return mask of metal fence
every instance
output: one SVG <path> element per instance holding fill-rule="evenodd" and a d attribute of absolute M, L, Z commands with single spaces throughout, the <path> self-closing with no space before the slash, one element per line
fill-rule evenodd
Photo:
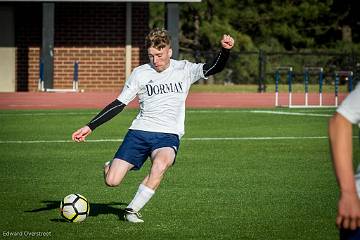
<path fill-rule="evenodd" d="M 277 69 L 285 67 L 292 67 L 294 76 L 293 77 L 294 83 L 303 83 L 304 79 L 304 70 L 307 68 L 323 68 L 324 74 L 324 84 L 333 84 L 334 80 L 334 73 L 340 71 L 349 71 L 353 72 L 353 80 L 355 85 L 359 81 L 360 67 L 360 54 L 353 52 L 344 53 L 334 52 L 315 52 L 311 51 L 303 52 L 267 52 L 260 50 L 261 51 L 237 52 L 231 52 L 229 61 L 225 69 L 220 73 L 205 81 L 206 82 L 212 84 L 258 84 L 258 91 L 266 91 L 266 84 L 275 84 L 274 76 Z M 202 52 L 198 51 L 188 52 L 181 51 L 180 58 L 192 60 L 196 62 L 203 62 L 207 59 L 214 59 L 216 53 Z M 315 75 L 309 78 L 310 84 L 317 81 Z M 347 79 L 345 75 L 340 81 L 340 84 L 345 84 Z"/>

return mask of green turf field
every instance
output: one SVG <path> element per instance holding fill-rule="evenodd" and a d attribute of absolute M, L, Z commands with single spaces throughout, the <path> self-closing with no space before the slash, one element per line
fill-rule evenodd
<path fill-rule="evenodd" d="M 131 200 L 140 182 L 149 169 L 148 163 L 139 171 L 130 173 L 120 187 L 108 188 L 103 184 L 102 167 L 104 162 L 111 159 L 137 111 L 129 109 L 96 130 L 85 143 L 70 142 L 71 133 L 86 123 L 96 114 L 98 110 L 26 111 L 0 111 L 0 136 L 1 188 L 0 229 L 3 237 L 13 234 L 47 234 L 43 239 L 199 239 L 310 239 L 337 239 L 335 221 L 338 192 L 335 178 L 332 171 L 327 135 L 327 122 L 334 109 L 271 109 L 254 111 L 250 109 L 232 110 L 187 110 L 186 133 L 182 141 L 175 166 L 171 168 L 157 192 L 142 212 L 145 224 L 135 225 L 122 221 L 122 210 Z M 81 193 L 91 201 L 91 215 L 82 223 L 67 223 L 62 220 L 57 209 L 62 198 L 71 193 Z M 359 142 L 355 140 L 355 157 L 359 159 Z"/>

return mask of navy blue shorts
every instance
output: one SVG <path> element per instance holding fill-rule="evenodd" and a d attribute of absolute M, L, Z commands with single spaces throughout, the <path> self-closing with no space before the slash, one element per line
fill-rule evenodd
<path fill-rule="evenodd" d="M 340 229 L 340 240 L 359 240 L 360 238 L 360 228 L 355 229 L 357 230 L 344 229 Z"/>
<path fill-rule="evenodd" d="M 136 130 L 129 130 L 114 157 L 120 159 L 124 160 L 134 165 L 133 170 L 139 170 L 147 159 L 153 151 L 159 148 L 166 147 L 170 147 L 174 149 L 176 155 L 179 148 L 180 143 L 178 135 L 174 134 L 166 133 L 152 132 Z"/>

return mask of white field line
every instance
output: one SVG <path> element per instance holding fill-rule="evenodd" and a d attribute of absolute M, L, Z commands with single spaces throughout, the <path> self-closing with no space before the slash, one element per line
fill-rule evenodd
<path fill-rule="evenodd" d="M 275 140 L 305 140 L 328 139 L 328 136 L 285 136 L 281 137 L 200 137 L 186 138 L 182 138 L 181 141 L 253 141 L 264 140 L 268 141 Z M 75 141 L 69 140 L 0 140 L 0 144 L 34 144 L 47 143 L 45 144 L 54 143 L 72 143 Z M 95 143 L 102 142 L 121 142 L 124 140 L 120 138 L 118 139 L 96 139 L 86 140 L 85 142 Z M 354 140 L 358 138 L 358 136 L 353 136 Z"/>
<path fill-rule="evenodd" d="M 99 113 L 101 111 L 100 110 L 97 112 L 48 112 L 28 113 L 24 113 L 20 112 L 16 113 L 0 113 L 0 117 L 3 116 L 46 116 L 50 115 L 54 116 L 63 115 L 95 115 Z M 190 113 L 243 113 L 250 112 L 247 110 L 220 110 L 222 109 L 214 110 L 204 110 L 198 109 L 200 110 L 188 110 L 185 112 Z"/>
<path fill-rule="evenodd" d="M 294 112 L 285 112 L 275 111 L 257 110 L 252 110 L 248 112 L 255 113 L 273 114 L 284 115 L 289 115 L 304 116 L 308 116 L 325 117 L 330 117 L 334 114 L 322 114 L 312 113 Z"/>
<path fill-rule="evenodd" d="M 0 140 L 0 144 L 14 143 L 17 144 L 31 144 L 48 143 L 70 143 L 75 142 L 72 140 Z M 87 140 L 84 142 L 120 142 L 124 140 L 122 139 L 96 139 L 92 140 Z"/>
<path fill-rule="evenodd" d="M 328 137 L 326 136 L 308 136 L 310 137 L 302 136 L 297 137 L 295 136 L 290 136 L 288 137 L 203 137 L 183 138 L 180 140 L 185 141 L 247 141 L 266 140 L 270 141 L 271 140 L 299 140 L 304 139 L 302 140 L 309 139 L 328 139 Z M 54 143 L 72 143 L 75 141 L 69 140 L 0 140 L 0 144 L 36 144 L 47 143 L 45 144 Z M 93 139 L 89 140 L 84 141 L 86 142 L 94 143 L 101 142 L 121 142 L 124 140 L 122 139 Z M 355 139 L 358 136 L 354 136 Z"/>
<path fill-rule="evenodd" d="M 99 112 L 42 112 L 40 113 L 0 113 L 0 117 L 5 116 L 47 116 L 52 115 L 50 116 L 68 115 L 94 115 L 98 113 Z"/>
<path fill-rule="evenodd" d="M 324 114 L 310 113 L 314 111 L 315 111 L 315 110 L 311 109 L 305 110 L 300 110 L 296 112 L 275 111 L 265 110 L 244 110 L 240 109 L 236 110 L 237 109 L 231 110 L 215 109 L 205 110 L 199 109 L 195 110 L 195 109 L 185 111 L 188 113 L 257 113 L 278 114 L 289 115 L 312 116 L 319 116 L 324 117 L 333 116 L 330 114 Z M 47 112 L 29 113 L 25 112 L 9 113 L 0 113 L 0 117 L 5 116 L 47 116 L 70 115 L 95 115 L 99 112 L 93 111 L 89 112 Z M 316 109 L 316 111 L 316 112 L 334 112 L 334 110 L 320 109 Z"/>
<path fill-rule="evenodd" d="M 6 113 L 0 113 L 0 117 L 3 116 L 45 116 L 52 115 L 56 116 L 61 115 L 93 115 L 97 114 L 101 111 L 100 110 L 97 112 L 93 111 L 89 112 L 43 112 L 28 113 L 26 112 Z M 206 110 L 198 109 L 200 110 L 191 109 L 193 110 L 188 110 L 185 112 L 190 113 L 220 113 L 218 112 L 225 113 L 239 113 L 250 112 L 247 110 L 221 110 L 223 109 Z"/>

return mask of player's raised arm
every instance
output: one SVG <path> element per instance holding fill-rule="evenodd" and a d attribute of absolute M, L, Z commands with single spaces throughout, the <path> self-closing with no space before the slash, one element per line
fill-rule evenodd
<path fill-rule="evenodd" d="M 215 74 L 222 71 L 224 68 L 229 57 L 230 51 L 230 49 L 232 49 L 234 45 L 234 39 L 229 35 L 223 35 L 223 36 L 220 42 L 222 47 L 221 50 L 215 59 L 210 63 L 205 63 L 203 67 L 204 76 L 207 77 Z"/>
<path fill-rule="evenodd" d="M 84 141 L 87 136 L 96 128 L 102 124 L 108 121 L 114 117 L 123 110 L 126 105 L 118 100 L 119 99 L 117 99 L 108 105 L 98 114 L 85 126 L 79 129 L 72 134 L 72 139 L 77 142 L 79 142 Z"/>

